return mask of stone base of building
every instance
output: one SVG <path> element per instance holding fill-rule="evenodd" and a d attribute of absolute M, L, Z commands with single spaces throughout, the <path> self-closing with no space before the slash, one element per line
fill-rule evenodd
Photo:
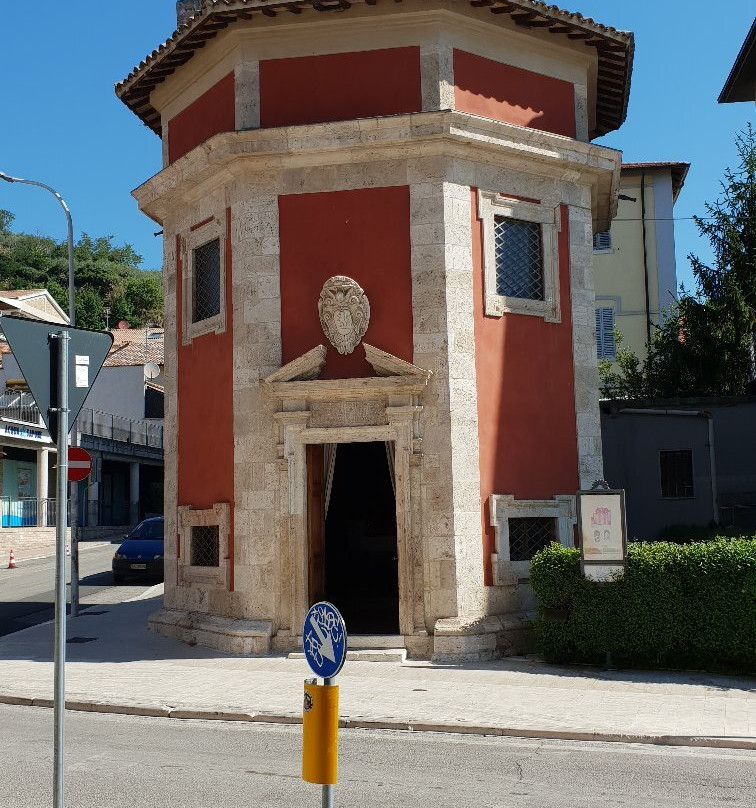
<path fill-rule="evenodd" d="M 489 616 L 478 618 L 444 618 L 436 621 L 433 642 L 432 662 L 447 663 L 491 660 L 499 657 L 525 653 L 532 650 L 532 620 L 526 615 L 507 614 Z"/>
<path fill-rule="evenodd" d="M 249 656 L 263 656 L 271 653 L 272 622 L 264 620 L 251 620 L 221 617 L 203 613 L 164 609 L 148 617 L 148 626 L 158 633 L 178 639 L 191 645 L 199 645 L 215 649 L 226 653 Z"/>
<path fill-rule="evenodd" d="M 498 615 L 475 619 L 449 618 L 436 621 L 435 635 L 419 634 L 393 638 L 371 637 L 364 642 L 350 643 L 350 648 L 371 648 L 382 649 L 387 646 L 382 640 L 391 639 L 391 647 L 403 647 L 410 659 L 428 659 L 438 663 L 452 663 L 490 660 L 504 656 L 526 653 L 532 651 L 532 621 L 528 616 L 512 615 Z M 235 655 L 260 656 L 301 651 L 301 638 L 284 632 L 272 636 L 272 621 L 220 617 L 203 613 L 169 609 L 164 609 L 148 617 L 149 627 L 158 633 L 178 639 L 190 645 L 199 645 Z"/>

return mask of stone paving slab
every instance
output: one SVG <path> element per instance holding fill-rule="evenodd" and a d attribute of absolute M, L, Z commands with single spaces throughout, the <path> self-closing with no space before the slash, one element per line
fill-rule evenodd
<path fill-rule="evenodd" d="M 756 749 L 756 680 L 700 673 L 609 671 L 585 667 L 563 668 L 525 659 L 508 659 L 491 662 L 441 666 L 418 660 L 404 663 L 348 662 L 339 677 L 341 722 L 344 726 L 427 730 L 583 740 L 611 740 Z M 100 614 L 68 619 L 67 636 L 96 639 L 67 646 L 66 693 L 70 709 L 133 713 L 179 718 L 290 722 L 300 722 L 303 679 L 312 675 L 304 660 L 278 656 L 262 658 L 232 656 L 158 635 L 146 629 L 147 616 L 162 607 L 157 587 L 135 602 L 102 605 Z M 0 702 L 50 706 L 53 692 L 53 623 L 48 623 L 0 638 Z"/>

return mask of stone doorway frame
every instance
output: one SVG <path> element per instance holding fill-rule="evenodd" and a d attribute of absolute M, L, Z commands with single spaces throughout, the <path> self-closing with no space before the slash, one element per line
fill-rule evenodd
<path fill-rule="evenodd" d="M 423 574 L 424 557 L 421 524 L 421 406 L 419 401 L 432 373 L 363 343 L 367 359 L 374 367 L 376 377 L 349 379 L 317 379 L 325 361 L 326 348 L 321 345 L 262 380 L 277 406 L 272 418 L 277 425 L 280 491 L 277 501 L 280 546 L 279 582 L 289 606 L 288 614 L 281 614 L 280 625 L 288 625 L 292 644 L 301 637 L 302 625 L 309 606 L 307 577 L 308 563 L 306 445 L 311 444 L 373 442 L 394 442 L 394 454 L 400 634 L 404 637 L 427 636 Z"/>

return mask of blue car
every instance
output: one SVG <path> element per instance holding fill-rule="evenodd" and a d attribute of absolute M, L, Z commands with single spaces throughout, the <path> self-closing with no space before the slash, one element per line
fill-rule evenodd
<path fill-rule="evenodd" d="M 144 579 L 151 578 L 163 580 L 164 570 L 163 562 L 164 548 L 164 517 L 154 517 L 145 520 L 138 524 L 127 536 L 114 555 L 112 562 L 113 583 L 118 584 L 123 582 L 128 578 L 139 578 Z"/>

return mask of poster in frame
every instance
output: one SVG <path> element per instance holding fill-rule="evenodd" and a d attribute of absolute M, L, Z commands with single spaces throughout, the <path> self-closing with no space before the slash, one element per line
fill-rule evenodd
<path fill-rule="evenodd" d="M 626 565 L 627 545 L 627 536 L 625 506 L 625 493 L 623 489 L 611 489 L 605 481 L 597 481 L 590 490 L 577 491 L 577 510 L 582 572 L 584 576 L 593 580 L 606 581 L 612 580 L 623 573 Z"/>

